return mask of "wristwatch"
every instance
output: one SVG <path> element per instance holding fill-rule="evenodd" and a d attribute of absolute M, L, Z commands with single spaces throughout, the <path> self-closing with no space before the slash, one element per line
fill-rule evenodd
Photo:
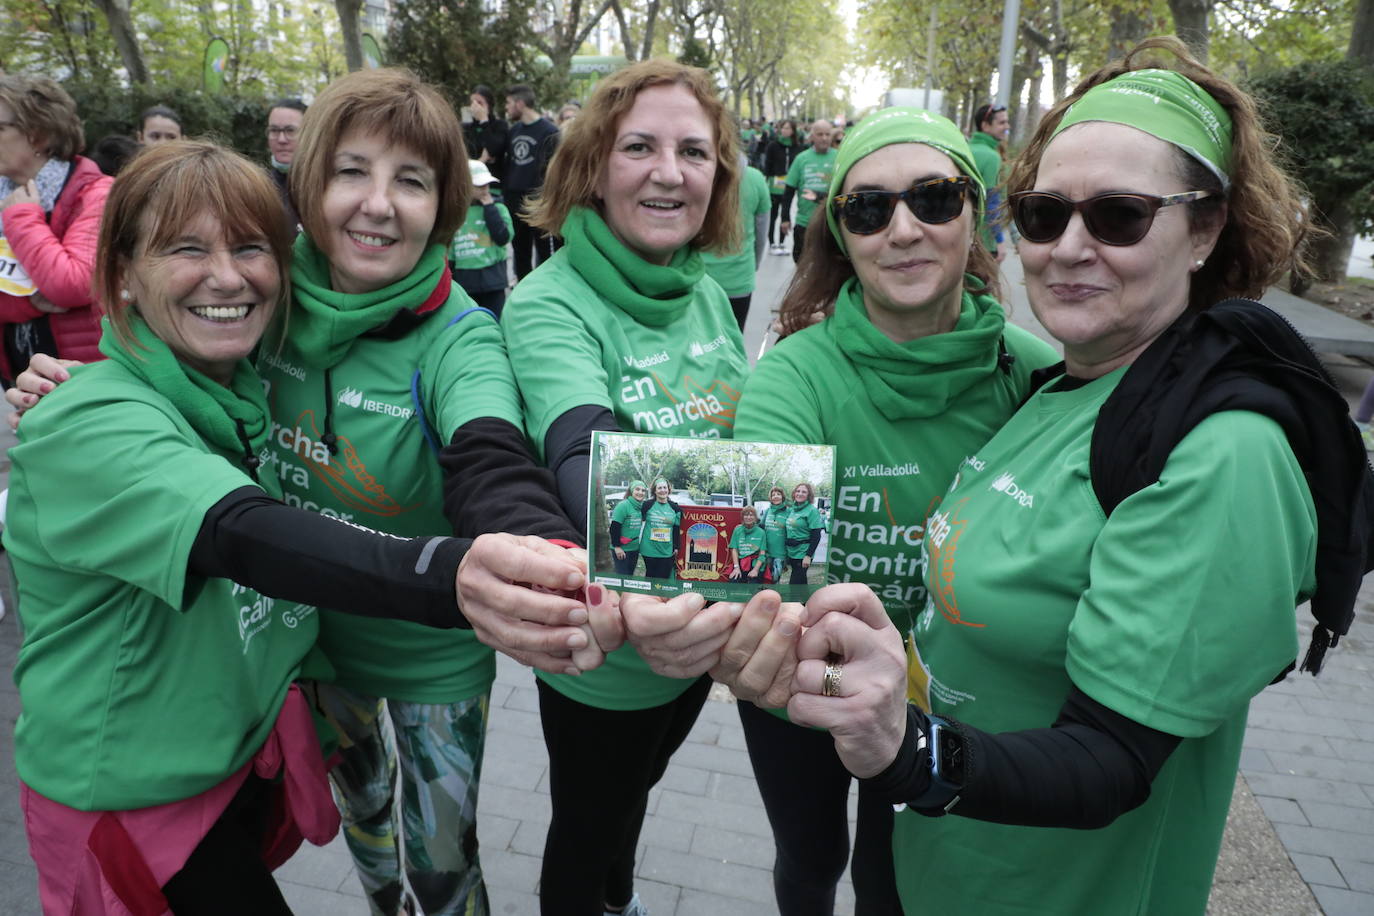
<path fill-rule="evenodd" d="M 933 715 L 928 717 L 928 728 L 918 736 L 917 743 L 918 754 L 923 749 L 930 751 L 927 755 L 930 779 L 930 784 L 925 793 L 908 803 L 913 807 L 923 809 L 939 809 L 948 814 L 959 801 L 966 780 L 964 736 L 945 720 Z"/>

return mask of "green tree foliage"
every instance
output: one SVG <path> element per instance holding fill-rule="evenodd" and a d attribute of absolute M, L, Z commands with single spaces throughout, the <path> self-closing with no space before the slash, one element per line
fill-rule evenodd
<path fill-rule="evenodd" d="M 204 50 L 210 38 L 221 37 L 231 47 L 225 74 L 226 91 L 232 95 L 263 98 L 285 95 L 311 95 L 344 70 L 338 20 L 331 7 L 320 0 L 288 0 L 265 4 L 242 0 L 219 3 L 181 3 L 174 0 L 140 0 L 131 7 L 132 22 L 155 93 L 202 88 Z M 0 13 L 0 68 L 13 72 L 42 73 L 78 83 L 115 85 L 127 82 L 127 73 L 110 32 L 108 20 L 96 0 L 7 0 Z"/>
<path fill-rule="evenodd" d="M 1313 244 L 1312 258 L 1317 280 L 1342 280 L 1349 257 L 1354 232 L 1374 230 L 1372 199 L 1374 186 L 1374 77 L 1355 63 L 1344 61 L 1315 61 L 1259 75 L 1250 80 L 1248 87 L 1262 101 L 1270 130 L 1280 137 L 1295 172 L 1307 187 L 1315 217 L 1332 235 Z"/>
<path fill-rule="evenodd" d="M 138 114 L 155 104 L 169 105 L 182 116 L 185 135 L 191 137 L 206 137 L 231 147 L 253 160 L 264 160 L 268 154 L 265 131 L 271 100 L 265 97 L 210 95 L 196 89 L 158 89 L 142 86 L 126 89 L 113 83 L 68 81 L 63 85 L 74 98 L 81 116 L 88 148 L 103 137 L 112 134 L 131 135 L 137 128 Z"/>
<path fill-rule="evenodd" d="M 532 49 L 533 0 L 510 0 L 495 14 L 488 12 L 481 0 L 408 0 L 394 5 L 387 40 L 388 62 L 409 67 L 439 88 L 457 109 L 466 104 L 472 88 L 479 83 L 491 86 L 500 98 L 502 88 L 519 81 L 532 82 L 541 105 L 562 97 L 565 91 L 550 78 L 547 67 L 539 67 Z"/>

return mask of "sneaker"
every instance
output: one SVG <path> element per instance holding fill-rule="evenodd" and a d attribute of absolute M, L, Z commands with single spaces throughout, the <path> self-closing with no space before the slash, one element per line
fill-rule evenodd
<path fill-rule="evenodd" d="M 605 911 L 605 916 L 648 916 L 649 911 L 640 899 L 637 893 L 632 896 L 628 904 L 619 912 L 608 910 Z"/>

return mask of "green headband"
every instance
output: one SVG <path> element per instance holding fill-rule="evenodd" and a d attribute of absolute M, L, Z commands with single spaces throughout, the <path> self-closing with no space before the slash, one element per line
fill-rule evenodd
<path fill-rule="evenodd" d="M 631 494 L 635 488 L 641 488 L 646 490 L 648 489 L 645 483 L 641 480 L 635 480 L 630 483 L 630 488 Z"/>
<path fill-rule="evenodd" d="M 1174 71 L 1158 69 L 1144 69 L 1129 72 L 1090 89 L 1070 107 L 1051 136 L 1055 136 L 1071 125 L 1089 121 L 1118 123 L 1138 129 L 1179 148 L 1203 164 L 1218 177 L 1225 190 L 1230 186 L 1228 171 L 1232 146 L 1232 122 L 1228 113 L 1211 95 L 1190 79 Z"/>
<path fill-rule="evenodd" d="M 838 154 L 825 208 L 828 225 L 841 250 L 847 254 L 845 243 L 829 200 L 840 193 L 847 173 L 859 160 L 888 145 L 904 143 L 921 143 L 932 147 L 948 155 L 962 174 L 970 178 L 977 190 L 976 221 L 981 224 L 984 214 L 985 188 L 967 142 L 957 127 L 943 116 L 915 107 L 894 107 L 882 109 L 869 115 L 847 132 Z"/>

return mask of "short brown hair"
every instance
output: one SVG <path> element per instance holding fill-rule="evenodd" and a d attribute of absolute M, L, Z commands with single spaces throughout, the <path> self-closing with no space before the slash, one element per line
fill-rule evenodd
<path fill-rule="evenodd" d="M 840 248 L 822 215 L 818 212 L 805 236 L 802 253 L 779 308 L 780 337 L 785 337 L 812 325 L 815 312 L 827 317 L 833 313 L 835 301 L 844 283 L 855 275 L 853 264 Z M 969 255 L 965 269 L 964 289 L 970 293 L 985 294 L 1000 298 L 998 265 L 993 256 L 982 243 L 977 228 L 977 209 L 981 202 L 976 194 L 971 193 L 965 198 L 975 210 L 971 224 Z"/>
<path fill-rule="evenodd" d="M 599 207 L 597 189 L 622 117 L 629 111 L 640 91 L 656 86 L 681 85 L 693 93 L 714 130 L 716 168 L 711 197 L 701 231 L 690 243 L 695 248 L 723 252 L 735 251 L 742 239 L 739 211 L 739 181 L 743 170 L 737 160 L 737 132 L 731 116 L 717 95 L 709 72 L 670 61 L 657 59 L 632 64 L 604 78 L 596 86 L 582 113 L 565 128 L 540 194 L 527 205 L 528 223 L 558 236 L 564 221 L 574 206 Z"/>
<path fill-rule="evenodd" d="M 147 147 L 130 161 L 114 182 L 104 208 L 93 271 L 94 296 L 123 344 L 131 348 L 132 336 L 128 312 L 131 305 L 119 296 L 122 273 L 142 252 L 169 244 L 189 222 L 208 212 L 221 222 L 230 242 L 266 239 L 282 280 L 276 320 L 284 321 L 289 293 L 288 281 L 291 238 L 282 216 L 280 197 L 263 169 L 234 152 L 205 141 L 174 141 Z"/>
<path fill-rule="evenodd" d="M 352 131 L 385 136 L 391 144 L 400 145 L 422 157 L 435 171 L 438 184 L 438 209 L 429 242 L 447 245 L 466 217 L 471 191 L 471 180 L 462 129 L 449 103 L 435 90 L 406 68 L 362 69 L 330 82 L 304 114 L 297 151 L 289 175 L 290 195 L 307 235 L 318 242 L 326 237 L 323 214 L 324 196 L 333 174 L 333 157 L 341 140 Z"/>
<path fill-rule="evenodd" d="M 758 515 L 757 510 L 750 506 L 744 506 L 741 511 L 741 521 L 747 516 L 753 516 L 756 522 L 758 521 Z"/>
<path fill-rule="evenodd" d="M 74 99 L 59 85 L 49 78 L 18 75 L 0 75 L 0 100 L 13 110 L 18 128 L 28 136 L 33 146 L 44 150 L 48 157 L 62 161 L 69 161 L 84 150 L 84 134 Z"/>
<path fill-rule="evenodd" d="M 1224 214 L 1225 219 L 1215 248 L 1203 267 L 1191 275 L 1188 309 L 1204 309 L 1223 299 L 1240 296 L 1258 299 L 1286 270 L 1307 270 L 1303 247 L 1316 232 L 1306 218 L 1299 186 L 1282 168 L 1274 151 L 1278 141 L 1265 130 L 1252 97 L 1193 58 L 1177 38 L 1166 36 L 1145 39 L 1122 59 L 1106 65 L 1083 80 L 1070 95 L 1052 108 L 1042 119 L 1032 139 L 1014 165 L 1007 183 L 1008 194 L 1033 188 L 1041 158 L 1066 110 L 1091 88 L 1130 71 L 1147 68 L 1173 69 L 1195 82 L 1229 113 L 1234 128 L 1228 191 L 1223 197 L 1220 179 L 1182 150 L 1175 149 L 1180 178 L 1193 190 L 1212 190 L 1215 196 L 1187 204 L 1192 227 L 1210 226 Z M 1161 60 L 1145 51 L 1166 51 L 1169 57 Z"/>

